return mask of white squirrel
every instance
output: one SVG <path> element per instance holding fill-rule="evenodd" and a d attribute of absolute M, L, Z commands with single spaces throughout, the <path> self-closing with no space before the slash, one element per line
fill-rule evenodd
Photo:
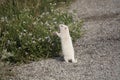
<path fill-rule="evenodd" d="M 60 37 L 62 49 L 63 57 L 64 55 L 64 60 L 68 63 L 69 62 L 76 63 L 77 61 L 77 59 L 75 59 L 74 52 L 74 50 L 71 38 L 69 31 L 69 30 L 68 26 L 64 25 L 65 24 L 61 24 L 59 25 L 60 33 L 56 32 L 57 36 Z"/>

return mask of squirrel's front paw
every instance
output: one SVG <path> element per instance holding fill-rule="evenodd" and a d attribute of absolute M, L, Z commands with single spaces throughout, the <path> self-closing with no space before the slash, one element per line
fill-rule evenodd
<path fill-rule="evenodd" d="M 56 32 L 55 33 L 59 38 L 61 36 L 60 33 Z"/>
<path fill-rule="evenodd" d="M 53 35 L 57 35 L 59 33 L 57 32 L 53 32 Z"/>

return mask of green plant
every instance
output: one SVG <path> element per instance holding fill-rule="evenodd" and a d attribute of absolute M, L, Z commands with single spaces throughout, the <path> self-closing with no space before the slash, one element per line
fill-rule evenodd
<path fill-rule="evenodd" d="M 23 5 L 26 7 L 24 9 L 20 8 L 20 6 L 21 2 L 13 0 L 11 1 L 14 1 L 3 5 L 2 4 L 1 10 L 4 12 L 1 12 L 2 17 L 1 15 L 0 25 L 1 23 L 0 30 L 1 30 L 0 37 L 0 52 L 1 50 L 0 56 L 2 60 L 6 60 L 12 62 L 26 62 L 32 60 L 37 60 L 40 58 L 46 58 L 58 56 L 60 54 L 58 54 L 61 49 L 60 41 L 58 37 L 55 35 L 53 33 L 58 30 L 58 25 L 62 23 L 63 24 L 65 24 L 69 26 L 71 35 L 72 35 L 73 41 L 79 38 L 81 33 L 80 30 L 82 22 L 76 21 L 76 23 L 73 19 L 72 15 L 67 13 L 68 12 L 63 11 L 58 8 L 54 8 L 56 7 L 56 3 L 54 2 L 51 3 L 46 0 L 44 2 L 42 5 L 35 2 L 32 6 L 30 6 L 29 8 L 28 3 L 25 2 Z M 49 5 L 46 7 L 45 8 L 45 3 Z M 39 5 L 40 9 L 40 11 L 38 8 Z M 9 8 L 11 9 L 7 9 L 6 8 L 10 7 Z M 6 9 L 5 11 L 2 9 Z M 15 3 L 14 4 L 14 5 L 11 4 Z M 36 0 L 38 1 L 40 0 Z M 50 0 L 52 1 L 54 0 Z M 37 4 L 38 6 L 36 6 Z"/>

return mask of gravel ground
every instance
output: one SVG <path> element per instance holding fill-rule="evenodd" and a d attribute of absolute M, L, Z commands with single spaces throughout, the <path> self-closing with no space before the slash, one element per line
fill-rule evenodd
<path fill-rule="evenodd" d="M 84 24 L 82 29 L 86 32 L 85 33 L 75 44 L 75 49 L 76 53 L 75 53 L 78 60 L 78 63 L 66 63 L 62 61 L 58 58 L 52 59 L 43 60 L 24 65 L 14 67 L 13 71 L 16 73 L 15 77 L 10 79 L 13 80 L 120 80 L 120 0 L 77 0 L 70 6 L 70 10 L 68 11 L 72 12 L 75 9 L 77 12 L 77 17 L 82 18 L 85 20 Z"/>

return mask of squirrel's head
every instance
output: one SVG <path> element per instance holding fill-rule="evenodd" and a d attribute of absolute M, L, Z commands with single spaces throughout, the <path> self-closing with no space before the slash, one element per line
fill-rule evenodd
<path fill-rule="evenodd" d="M 60 24 L 59 26 L 60 32 L 69 32 L 68 26 L 64 25 L 65 24 Z"/>

